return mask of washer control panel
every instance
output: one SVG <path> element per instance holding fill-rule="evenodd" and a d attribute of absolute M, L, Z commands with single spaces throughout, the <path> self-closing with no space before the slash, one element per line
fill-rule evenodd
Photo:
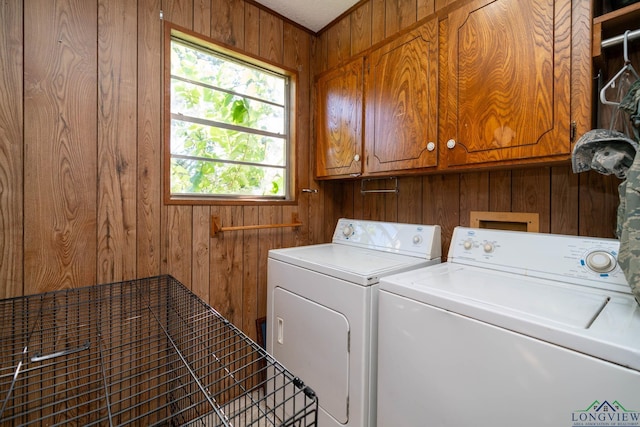
<path fill-rule="evenodd" d="M 332 242 L 337 243 L 419 257 L 428 259 L 441 258 L 441 228 L 436 225 L 428 225 L 382 222 L 350 219 L 343 218 L 338 221 L 333 237 Z"/>
<path fill-rule="evenodd" d="M 618 290 L 629 290 L 626 280 L 617 262 L 619 243 L 616 239 L 609 239 L 536 233 L 457 227 L 453 234 L 448 256 L 450 262 L 473 265 L 551 279 L 561 277 L 571 282 L 581 283 L 591 281 L 611 283 Z"/>

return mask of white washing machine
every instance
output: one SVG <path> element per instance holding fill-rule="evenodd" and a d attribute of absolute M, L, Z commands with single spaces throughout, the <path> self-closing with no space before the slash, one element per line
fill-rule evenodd
<path fill-rule="evenodd" d="M 318 425 L 322 427 L 337 426 L 375 426 L 377 307 L 378 284 L 381 277 L 394 273 L 439 263 L 441 254 L 440 226 L 392 223 L 347 219 L 339 219 L 331 243 L 273 250 L 268 253 L 267 351 L 316 392 L 319 404 Z"/>
<path fill-rule="evenodd" d="M 640 426 L 640 310 L 615 260 L 619 245 L 616 240 L 464 228 L 455 229 L 446 263 L 384 278 L 380 283 L 379 318 L 378 426 L 443 426 L 460 427 L 465 426 L 518 427 Z"/>

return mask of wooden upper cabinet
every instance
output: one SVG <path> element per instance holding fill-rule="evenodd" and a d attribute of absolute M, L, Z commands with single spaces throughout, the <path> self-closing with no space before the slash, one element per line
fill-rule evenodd
<path fill-rule="evenodd" d="M 342 177 L 362 174 L 362 146 L 363 68 L 364 59 L 360 57 L 345 65 L 320 76 L 317 81 L 316 139 L 317 145 L 316 174 L 318 178 Z"/>
<path fill-rule="evenodd" d="M 446 73 L 443 79 L 444 103 L 446 114 L 441 141 L 441 152 L 447 167 L 488 163 L 487 167 L 502 161 L 503 164 L 568 159 L 571 151 L 570 129 L 571 5 L 571 0 L 476 0 L 452 11 L 446 20 L 443 44 L 447 46 Z"/>
<path fill-rule="evenodd" d="M 438 50 L 437 22 L 434 18 L 416 29 L 385 44 L 368 55 L 365 66 L 365 162 L 364 171 L 366 175 L 407 170 L 415 170 L 437 166 L 437 116 Z"/>

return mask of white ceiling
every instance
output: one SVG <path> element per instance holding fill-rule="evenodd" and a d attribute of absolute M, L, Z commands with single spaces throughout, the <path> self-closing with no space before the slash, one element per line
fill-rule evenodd
<path fill-rule="evenodd" d="M 317 32 L 358 2 L 360 0 L 254 0 L 261 4 L 298 24 L 315 32 Z"/>

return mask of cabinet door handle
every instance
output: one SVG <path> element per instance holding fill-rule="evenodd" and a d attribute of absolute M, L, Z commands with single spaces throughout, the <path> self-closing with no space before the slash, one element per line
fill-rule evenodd
<path fill-rule="evenodd" d="M 447 142 L 447 148 L 452 149 L 455 147 L 456 143 L 457 142 L 453 139 L 449 139 Z"/>
<path fill-rule="evenodd" d="M 358 162 L 360 160 L 360 156 L 359 154 L 355 154 L 353 159 L 354 159 L 355 162 Z"/>
<path fill-rule="evenodd" d="M 430 152 L 434 151 L 436 146 L 434 142 L 428 142 L 427 146 L 427 150 Z"/>

